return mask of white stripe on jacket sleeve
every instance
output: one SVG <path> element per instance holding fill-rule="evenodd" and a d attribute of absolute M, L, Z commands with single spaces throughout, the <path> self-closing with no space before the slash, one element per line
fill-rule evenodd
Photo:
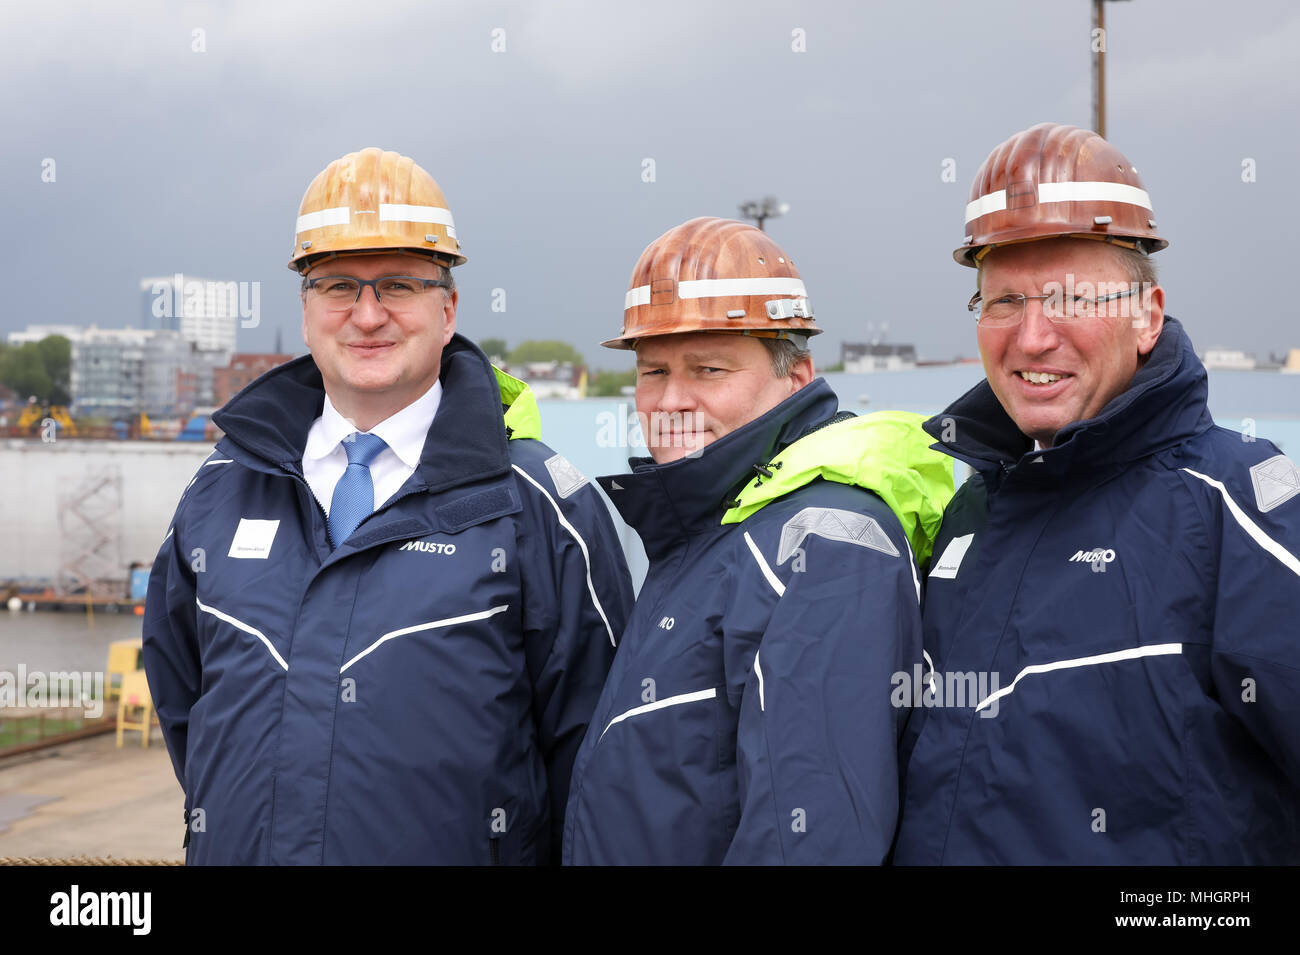
<path fill-rule="evenodd" d="M 779 597 L 784 595 L 785 586 L 774 573 L 755 542 L 746 530 L 743 535 L 746 542 L 759 567 L 767 581 Z"/>
<path fill-rule="evenodd" d="M 1188 468 L 1181 468 L 1186 472 L 1217 489 L 1222 496 L 1226 506 L 1233 517 L 1255 543 L 1272 555 L 1295 574 L 1300 577 L 1300 560 L 1283 546 L 1272 538 L 1259 527 L 1232 497 L 1221 482 Z"/>
<path fill-rule="evenodd" d="M 595 589 L 591 573 L 591 559 L 587 545 L 577 530 L 566 518 L 558 504 L 546 488 L 515 463 L 512 468 L 540 491 L 555 511 L 558 521 L 576 541 L 583 556 L 586 567 L 586 584 L 593 603 L 607 631 L 612 646 L 617 646 L 616 638 Z"/>

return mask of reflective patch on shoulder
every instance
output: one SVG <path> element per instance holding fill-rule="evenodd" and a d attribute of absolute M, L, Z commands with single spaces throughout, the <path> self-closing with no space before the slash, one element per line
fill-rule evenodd
<path fill-rule="evenodd" d="M 562 455 L 558 453 L 545 461 L 545 465 L 556 488 L 558 496 L 563 500 L 588 483 L 588 478 Z"/>
<path fill-rule="evenodd" d="M 1268 512 L 1300 494 L 1300 468 L 1284 454 L 1279 454 L 1250 468 L 1257 507 L 1260 512 Z"/>
<path fill-rule="evenodd" d="M 816 535 L 827 539 L 854 544 L 897 557 L 899 552 L 877 521 L 868 515 L 840 509 L 816 507 L 806 507 L 786 522 L 782 529 L 777 562 L 779 566 L 792 556 L 807 536 Z"/>

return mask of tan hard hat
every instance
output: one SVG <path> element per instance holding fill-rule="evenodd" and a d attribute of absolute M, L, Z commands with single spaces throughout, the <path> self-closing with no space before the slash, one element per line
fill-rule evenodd
<path fill-rule="evenodd" d="M 602 343 L 606 348 L 629 349 L 638 338 L 689 332 L 723 332 L 775 338 L 819 333 L 802 279 L 788 256 L 766 233 L 748 224 L 720 218 L 702 217 L 687 221 L 663 234 L 646 248 L 635 266 L 626 295 L 622 335 Z"/>
<path fill-rule="evenodd" d="M 1103 240 L 1151 253 L 1165 248 L 1169 243 L 1158 235 L 1149 197 L 1133 164 L 1115 147 L 1094 132 L 1071 126 L 1043 122 L 1015 135 L 993 150 L 976 174 L 965 215 L 965 240 L 953 254 L 959 264 L 974 267 L 982 256 L 999 245 L 1066 236 Z"/>
<path fill-rule="evenodd" d="M 323 255 L 350 252 L 412 250 L 433 256 L 449 266 L 462 265 L 467 259 L 461 253 L 452 216 L 440 187 L 430 175 L 413 160 L 394 152 L 371 147 L 346 155 L 329 164 L 310 184 L 302 199 L 297 220 L 294 249 L 289 268 L 302 272 Z"/>

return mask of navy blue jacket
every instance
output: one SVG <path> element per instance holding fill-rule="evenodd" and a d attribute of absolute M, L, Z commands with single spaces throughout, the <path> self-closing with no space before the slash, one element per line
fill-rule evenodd
<path fill-rule="evenodd" d="M 879 863 L 890 848 L 898 811 L 897 746 L 906 712 L 889 705 L 890 675 L 920 659 L 919 583 L 908 538 L 891 508 L 866 488 L 818 478 L 771 502 L 739 523 L 721 523 L 731 498 L 779 451 L 836 415 L 836 398 L 820 378 L 752 422 L 707 446 L 699 455 L 660 465 L 647 458 L 632 460 L 633 473 L 598 479 L 628 524 L 640 533 L 650 568 L 576 764 L 566 823 L 565 864 Z M 931 537 L 943 508 L 935 506 Z M 946 462 L 918 444 L 942 468 Z"/>
<path fill-rule="evenodd" d="M 143 656 L 152 693 L 189 816 L 188 862 L 241 864 L 556 862 L 571 768 L 631 605 L 631 586 L 609 514 L 597 490 L 561 457 L 533 438 L 507 439 L 502 394 L 492 368 L 479 350 L 457 335 L 442 354 L 442 398 L 414 475 L 337 549 L 331 546 L 324 511 L 303 479 L 300 463 L 310 427 L 325 397 L 320 374 L 309 355 L 276 368 L 249 385 L 214 417 L 226 434 L 186 490 L 153 567 L 146 606 Z M 241 524 L 256 546 L 232 557 L 232 544 Z M 507 400 L 532 403 L 527 391 Z"/>
<path fill-rule="evenodd" d="M 1300 471 L 1270 443 L 1215 426 L 1206 407 L 1207 377 L 1180 323 L 1168 316 L 1158 343 L 1130 386 L 1095 418 L 1069 425 L 1049 450 L 1035 453 L 983 382 L 925 425 L 944 450 L 976 468 L 946 512 L 926 586 L 923 627 L 934 692 L 913 714 L 904 739 L 905 799 L 895 858 L 899 864 L 1236 864 L 1300 863 Z"/>

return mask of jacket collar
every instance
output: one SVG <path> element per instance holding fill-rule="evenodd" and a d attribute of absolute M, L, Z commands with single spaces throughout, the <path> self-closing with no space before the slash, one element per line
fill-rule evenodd
<path fill-rule="evenodd" d="M 745 482 L 721 523 L 739 524 L 767 505 L 818 479 L 866 489 L 884 501 L 898 519 L 920 565 L 928 559 L 945 510 L 954 493 L 952 459 L 932 448 L 930 436 L 922 430 L 923 416 L 902 411 L 880 411 L 860 416 L 845 412 L 781 449 L 768 466 L 768 472 Z"/>
<path fill-rule="evenodd" d="M 647 457 L 630 458 L 631 473 L 597 478 L 626 522 L 638 532 L 649 555 L 664 551 L 673 541 L 700 531 L 719 528 L 724 511 L 740 486 L 754 475 L 753 465 L 769 462 L 776 453 L 811 428 L 833 417 L 838 407 L 836 396 L 824 379 L 819 378 L 762 415 L 704 448 L 698 455 L 660 465 Z"/>
<path fill-rule="evenodd" d="M 469 340 L 456 333 L 443 351 L 439 378 L 443 391 L 438 410 L 426 437 L 414 478 L 427 490 L 435 491 L 505 474 L 510 468 L 502 400 L 495 373 L 483 353 Z M 280 365 L 256 379 L 213 415 L 213 422 L 227 434 L 222 442 L 232 454 L 239 451 L 266 465 L 299 473 L 310 427 L 322 411 L 325 394 L 321 374 L 310 354 Z"/>
<path fill-rule="evenodd" d="M 1162 331 L 1147 362 L 1138 370 L 1127 390 L 1110 401 L 1096 417 L 1071 423 L 1059 432 L 1052 448 L 1034 452 L 1032 440 L 1020 432 L 985 379 L 924 425 L 925 430 L 939 442 L 934 446 L 986 473 L 1024 463 L 1033 467 L 1020 469 L 1025 475 L 1057 479 L 1071 471 L 1130 462 L 1178 444 L 1214 425 L 1207 406 L 1208 384 L 1206 372 L 1180 322 L 1166 314 Z M 956 435 L 945 443 L 944 433 Z"/>

